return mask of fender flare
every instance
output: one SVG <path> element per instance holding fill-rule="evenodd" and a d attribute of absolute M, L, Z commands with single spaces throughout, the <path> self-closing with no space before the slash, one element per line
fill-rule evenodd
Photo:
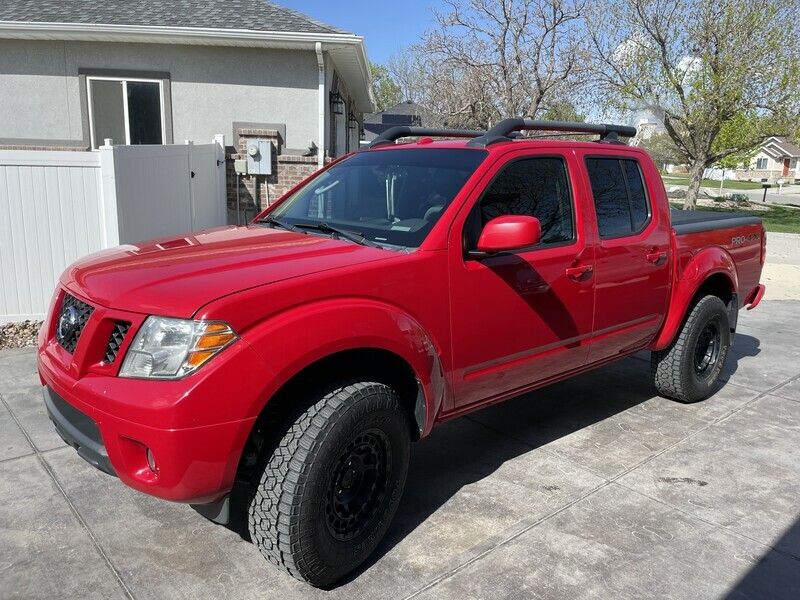
<path fill-rule="evenodd" d="M 249 416 L 257 416 L 267 403 L 282 386 L 301 371 L 320 360 L 343 351 L 362 349 L 377 349 L 389 352 L 404 360 L 410 367 L 417 380 L 420 393 L 415 406 L 411 407 L 420 428 L 420 436 L 424 437 L 429 434 L 444 402 L 447 386 L 439 348 L 419 322 L 399 307 L 367 298 L 339 297 L 301 305 L 271 316 L 244 332 L 242 336 L 262 358 L 272 373 L 260 396 L 251 407 Z"/>
<path fill-rule="evenodd" d="M 734 295 L 738 293 L 738 277 L 735 263 L 727 251 L 719 247 L 709 247 L 696 254 L 685 266 L 682 271 L 681 277 L 673 282 L 668 313 L 664 323 L 654 342 L 649 347 L 653 350 L 660 350 L 666 348 L 672 342 L 683 322 L 690 304 L 695 295 L 702 285 L 712 276 L 720 274 L 726 277 Z"/>

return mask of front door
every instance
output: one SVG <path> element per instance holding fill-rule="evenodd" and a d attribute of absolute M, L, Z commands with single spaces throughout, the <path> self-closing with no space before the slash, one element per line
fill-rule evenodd
<path fill-rule="evenodd" d="M 791 159 L 787 158 L 784 160 L 783 167 L 783 171 L 782 176 L 786 177 L 789 174 Z"/>
<path fill-rule="evenodd" d="M 515 390 L 583 366 L 587 360 L 594 302 L 593 243 L 585 237 L 581 209 L 576 209 L 576 183 L 572 177 L 572 155 L 537 154 L 517 152 L 500 161 L 487 176 L 488 185 L 473 195 L 454 223 L 449 240 L 454 387 L 456 406 L 461 407 Z M 509 214 L 522 214 L 538 217 L 542 228 L 542 241 L 538 246 L 481 259 L 470 259 L 464 251 L 474 249 L 483 226 L 492 218 Z"/>

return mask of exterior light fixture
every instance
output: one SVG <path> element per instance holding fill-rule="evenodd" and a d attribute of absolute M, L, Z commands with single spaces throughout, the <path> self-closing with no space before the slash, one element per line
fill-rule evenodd
<path fill-rule="evenodd" d="M 355 116 L 352 112 L 350 112 L 348 118 L 348 128 L 351 129 L 356 129 L 358 122 Z"/>
<path fill-rule="evenodd" d="M 330 92 L 330 104 L 332 113 L 337 115 L 344 114 L 344 102 L 340 95 L 336 92 Z"/>

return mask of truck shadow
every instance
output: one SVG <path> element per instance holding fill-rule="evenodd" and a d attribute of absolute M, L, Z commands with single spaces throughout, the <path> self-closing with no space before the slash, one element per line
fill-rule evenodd
<path fill-rule="evenodd" d="M 738 369 L 739 361 L 749 357 L 754 357 L 761 353 L 760 344 L 760 340 L 751 336 L 737 333 L 730 350 L 729 357 L 720 378 L 721 382 L 728 382 Z"/>
<path fill-rule="evenodd" d="M 367 570 L 424 523 L 466 486 L 480 482 L 490 476 L 506 463 L 561 438 L 615 416 L 656 397 L 650 373 L 649 355 L 641 354 L 509 400 L 437 427 L 429 437 L 413 445 L 406 488 L 396 516 L 385 538 L 365 564 L 334 587 L 344 585 Z M 738 360 L 759 354 L 759 339 L 738 334 L 723 375 L 727 381 L 736 371 Z M 232 497 L 232 521 L 227 527 L 249 541 L 246 509 L 243 490 L 235 488 Z M 648 412 L 651 424 L 659 418 L 669 419 L 673 413 L 666 411 L 659 414 L 657 409 Z M 698 405 L 684 405 L 688 412 Z"/>

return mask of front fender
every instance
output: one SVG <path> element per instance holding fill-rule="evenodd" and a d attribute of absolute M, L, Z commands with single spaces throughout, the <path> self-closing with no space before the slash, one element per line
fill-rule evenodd
<path fill-rule="evenodd" d="M 256 416 L 280 387 L 305 368 L 320 360 L 338 352 L 366 348 L 382 349 L 399 356 L 409 364 L 422 387 L 425 405 L 425 427 L 421 434 L 423 437 L 429 433 L 444 401 L 447 387 L 439 350 L 435 342 L 418 322 L 399 307 L 367 298 L 337 298 L 318 301 L 296 307 L 272 316 L 243 333 L 243 339 L 249 343 L 268 365 L 273 374 L 262 395 L 252 407 L 250 416 Z"/>
<path fill-rule="evenodd" d="M 738 278 L 735 264 L 729 253 L 720 247 L 709 247 L 696 254 L 684 267 L 679 278 L 675 280 L 673 284 L 668 313 L 663 326 L 655 341 L 650 346 L 650 350 L 660 350 L 666 348 L 673 340 L 682 324 L 690 304 L 695 295 L 705 281 L 710 277 L 717 274 L 722 274 L 727 278 L 733 293 L 738 293 Z"/>

